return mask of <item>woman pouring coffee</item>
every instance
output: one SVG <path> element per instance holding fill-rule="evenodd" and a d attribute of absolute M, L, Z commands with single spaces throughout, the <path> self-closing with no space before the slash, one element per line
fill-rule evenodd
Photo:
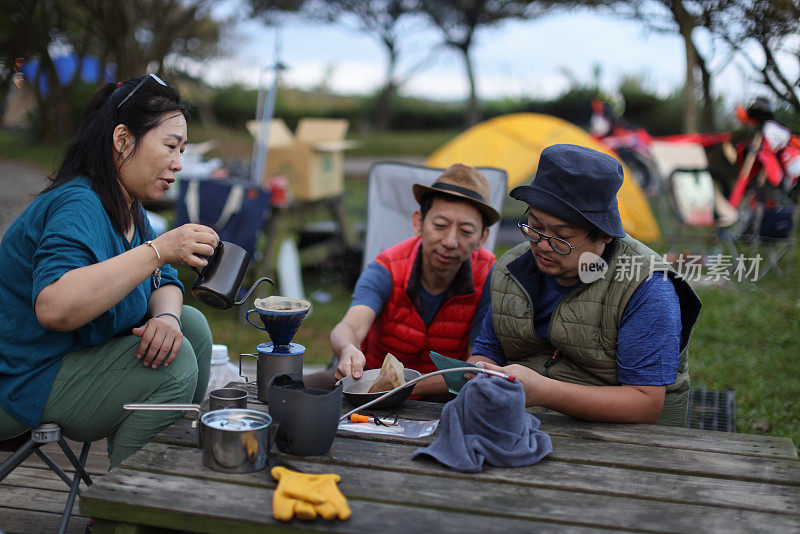
<path fill-rule="evenodd" d="M 183 304 L 183 288 L 171 263 L 203 268 L 219 241 L 213 229 L 191 223 L 155 237 L 140 201 L 158 199 L 173 185 L 187 140 L 188 104 L 182 101 L 178 92 L 153 74 L 102 87 L 92 98 L 82 122 L 50 184 L 9 227 L 0 244 L 0 439 L 7 439 L 41 423 L 58 423 L 67 437 L 82 442 L 113 436 L 110 466 L 114 467 L 183 415 L 179 412 L 131 412 L 123 410 L 124 403 L 200 403 L 209 380 L 211 333 L 202 313 Z"/>

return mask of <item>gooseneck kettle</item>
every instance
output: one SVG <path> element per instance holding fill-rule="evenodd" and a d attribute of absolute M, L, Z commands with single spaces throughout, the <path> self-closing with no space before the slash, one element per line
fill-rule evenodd
<path fill-rule="evenodd" d="M 261 282 L 266 281 L 273 285 L 273 281 L 266 277 L 258 278 L 241 299 L 235 300 L 249 264 L 250 254 L 240 246 L 230 242 L 220 241 L 213 254 L 208 259 L 207 265 L 201 269 L 193 268 L 198 276 L 192 286 L 191 293 L 201 302 L 211 307 L 222 310 L 226 310 L 245 303 L 255 289 Z"/>

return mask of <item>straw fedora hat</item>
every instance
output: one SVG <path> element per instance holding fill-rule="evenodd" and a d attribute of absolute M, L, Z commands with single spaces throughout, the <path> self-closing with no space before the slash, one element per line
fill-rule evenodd
<path fill-rule="evenodd" d="M 416 199 L 419 203 L 424 195 L 431 192 L 448 196 L 456 197 L 457 199 L 466 201 L 473 205 L 486 216 L 488 227 L 499 220 L 500 214 L 487 202 L 491 195 L 488 181 L 483 174 L 471 167 L 461 164 L 454 164 L 444 171 L 430 187 L 418 183 L 413 185 L 413 192 Z"/>

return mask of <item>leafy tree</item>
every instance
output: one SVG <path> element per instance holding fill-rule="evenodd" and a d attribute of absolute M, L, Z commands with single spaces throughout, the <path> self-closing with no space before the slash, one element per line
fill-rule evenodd
<path fill-rule="evenodd" d="M 709 11 L 715 8 L 716 0 L 618 0 L 601 2 L 599 4 L 613 7 L 616 13 L 636 18 L 644 23 L 649 29 L 660 32 L 680 34 L 684 42 L 686 72 L 685 77 L 685 90 L 684 127 L 685 131 L 700 131 L 700 122 L 697 107 L 698 100 L 703 101 L 702 120 L 702 129 L 707 130 L 715 130 L 714 100 L 711 90 L 712 74 L 708 67 L 708 58 L 701 53 L 694 40 L 695 29 L 703 27 L 709 16 Z"/>
<path fill-rule="evenodd" d="M 72 118 L 70 112 L 70 104 L 80 81 L 78 75 L 64 85 L 59 82 L 51 52 L 55 48 L 68 47 L 75 51 L 79 61 L 93 45 L 91 34 L 74 32 L 80 26 L 82 19 L 79 9 L 66 0 L 5 1 L 5 13 L 12 23 L 4 28 L 4 32 L 0 40 L 3 44 L 3 66 L 4 90 L 13 72 L 15 58 L 39 59 L 36 78 L 28 81 L 35 87 L 46 84 L 46 98 L 39 90 L 35 91 L 38 103 L 34 130 L 46 140 L 51 141 L 65 138 L 72 132 Z"/>
<path fill-rule="evenodd" d="M 400 68 L 403 58 L 407 56 L 407 46 L 411 32 L 407 24 L 419 14 L 419 0 L 250 0 L 253 13 L 268 23 L 277 23 L 282 18 L 288 15 L 324 22 L 335 22 L 372 37 L 381 45 L 386 55 L 387 62 L 383 85 L 378 91 L 374 102 L 372 115 L 376 129 L 387 130 L 391 125 L 395 112 L 397 91 L 421 68 L 429 61 L 436 48 L 431 49 L 405 68 Z"/>
<path fill-rule="evenodd" d="M 685 130 L 697 130 L 698 120 L 696 105 L 699 98 L 703 101 L 702 124 L 704 129 L 715 129 L 714 100 L 711 90 L 712 73 L 708 66 L 710 60 L 719 49 L 712 50 L 706 57 L 699 51 L 694 39 L 698 29 L 706 29 L 716 42 L 732 52 L 727 60 L 723 58 L 723 66 L 734 56 L 744 60 L 758 81 L 796 112 L 800 112 L 800 47 L 797 40 L 800 33 L 800 2 L 795 0 L 609 0 L 600 3 L 612 6 L 616 11 L 634 15 L 654 30 L 678 33 L 684 39 L 686 57 L 685 114 Z M 756 59 L 747 50 L 753 43 L 764 56 Z"/>
<path fill-rule="evenodd" d="M 34 129 L 47 141 L 65 140 L 73 132 L 73 104 L 81 81 L 78 75 L 62 85 L 56 74 L 53 59 L 54 52 L 66 50 L 74 52 L 79 63 L 86 54 L 97 55 L 103 64 L 116 63 L 118 79 L 144 74 L 150 65 L 157 72 L 162 72 L 170 57 L 203 57 L 214 52 L 223 22 L 214 21 L 210 15 L 212 0 L 130 0 L 113 4 L 102 0 L 3 0 L 4 10 L 12 24 L 1 25 L 0 43 L 3 43 L 2 78 L 7 80 L 13 72 L 13 57 L 37 58 L 39 62 L 37 80 L 29 80 L 37 88 L 42 75 L 47 77 L 46 97 L 36 91 L 39 100 L 38 123 Z"/>
<path fill-rule="evenodd" d="M 800 113 L 800 44 L 796 41 L 800 33 L 800 0 L 740 0 L 738 1 L 717 1 L 709 13 L 707 25 L 712 34 L 720 38 L 737 53 L 749 66 L 756 79 L 781 101 L 789 105 L 796 113 Z M 747 52 L 746 46 L 754 43 L 764 56 L 760 60 L 756 60 Z M 786 63 L 778 60 L 782 56 Z"/>
<path fill-rule="evenodd" d="M 136 0 L 113 4 L 103 0 L 78 0 L 74 2 L 85 11 L 90 30 L 98 39 L 98 52 L 105 60 L 115 63 L 117 67 L 117 77 L 122 80 L 144 73 L 150 65 L 155 73 L 163 73 L 168 57 L 187 57 L 199 60 L 215 54 L 223 25 L 229 21 L 216 21 L 209 15 L 214 0 Z"/>
<path fill-rule="evenodd" d="M 481 110 L 475 83 L 475 69 L 471 56 L 471 48 L 475 41 L 476 32 L 480 29 L 495 25 L 507 20 L 515 18 L 519 19 L 532 18 L 544 9 L 544 2 L 516 0 L 420 0 L 421 7 L 430 20 L 443 34 L 445 45 L 453 48 L 459 52 L 463 59 L 469 87 L 469 94 L 465 114 L 465 126 L 475 125 L 481 118 Z"/>
<path fill-rule="evenodd" d="M 375 101 L 373 114 L 375 127 L 379 130 L 388 130 L 394 115 L 396 92 L 424 65 L 429 61 L 438 47 L 433 47 L 400 73 L 399 66 L 404 50 L 404 45 L 409 41 L 408 36 L 411 32 L 405 23 L 415 18 L 419 11 L 419 0 L 328 0 L 324 2 L 332 9 L 330 17 L 334 20 L 347 21 L 347 15 L 353 15 L 357 21 L 357 30 L 372 36 L 382 45 L 387 57 L 387 62 L 383 87 L 379 90 Z"/>

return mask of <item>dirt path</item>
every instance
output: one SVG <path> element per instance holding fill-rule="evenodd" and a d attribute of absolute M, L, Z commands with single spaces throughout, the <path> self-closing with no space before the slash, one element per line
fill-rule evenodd
<path fill-rule="evenodd" d="M 30 203 L 33 199 L 46 185 L 46 172 L 36 167 L 0 158 L 0 240 L 10 224 Z"/>

